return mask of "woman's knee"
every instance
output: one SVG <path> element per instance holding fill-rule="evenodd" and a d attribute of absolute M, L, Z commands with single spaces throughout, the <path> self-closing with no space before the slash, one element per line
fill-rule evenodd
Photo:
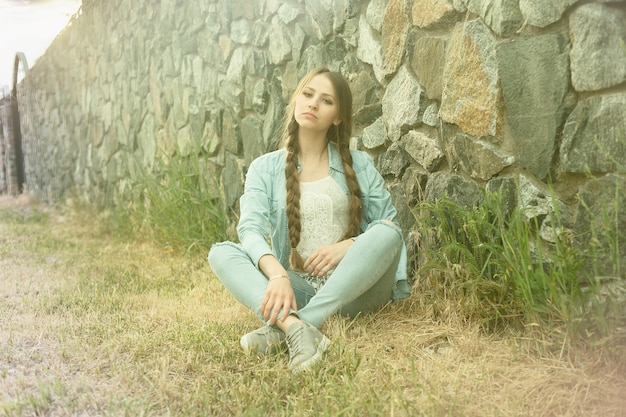
<path fill-rule="evenodd" d="M 239 246 L 232 242 L 227 241 L 213 244 L 208 254 L 207 258 L 210 266 L 213 272 L 218 274 L 223 268 L 228 266 L 231 262 L 233 255 L 235 255 L 241 250 Z"/>
<path fill-rule="evenodd" d="M 388 220 L 380 220 L 373 222 L 371 227 L 367 230 L 377 237 L 378 240 L 383 239 L 383 238 L 388 239 L 391 244 L 396 245 L 401 245 L 403 240 L 402 232 L 399 226 L 392 222 Z"/>

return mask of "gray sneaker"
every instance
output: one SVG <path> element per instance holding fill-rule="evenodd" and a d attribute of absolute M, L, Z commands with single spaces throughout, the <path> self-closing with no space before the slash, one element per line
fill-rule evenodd
<path fill-rule="evenodd" d="M 288 327 L 286 334 L 286 340 L 289 350 L 290 359 L 289 366 L 293 373 L 298 373 L 310 367 L 319 360 L 324 352 L 330 345 L 331 341 L 315 327 L 307 323 L 300 324 L 296 322 Z"/>
<path fill-rule="evenodd" d="M 280 348 L 285 339 L 285 334 L 279 329 L 269 326 L 264 326 L 254 331 L 246 334 L 240 339 L 240 344 L 244 351 L 248 353 L 256 353 L 265 355 L 277 352 Z"/>

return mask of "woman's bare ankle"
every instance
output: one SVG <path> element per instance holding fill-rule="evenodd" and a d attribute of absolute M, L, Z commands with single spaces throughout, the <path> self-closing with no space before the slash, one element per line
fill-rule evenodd
<path fill-rule="evenodd" d="M 302 323 L 302 322 L 296 315 L 292 314 L 291 314 L 286 317 L 284 321 L 280 320 L 276 320 L 276 326 L 282 330 L 284 332 L 286 332 L 287 328 L 291 325 L 295 323 L 303 324 Z"/>

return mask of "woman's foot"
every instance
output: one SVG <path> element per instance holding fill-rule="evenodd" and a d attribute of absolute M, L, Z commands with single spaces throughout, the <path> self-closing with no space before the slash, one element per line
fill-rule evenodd
<path fill-rule="evenodd" d="M 270 326 L 264 326 L 244 335 L 240 340 L 240 344 L 244 351 L 248 353 L 255 353 L 265 355 L 275 353 L 280 350 L 285 340 L 285 335 L 283 331 L 277 328 Z"/>
<path fill-rule="evenodd" d="M 287 345 L 289 349 L 290 360 L 289 361 L 289 367 L 293 373 L 298 373 L 309 368 L 321 358 L 324 352 L 331 343 L 329 339 L 313 326 L 299 320 L 289 325 L 285 333 Z"/>

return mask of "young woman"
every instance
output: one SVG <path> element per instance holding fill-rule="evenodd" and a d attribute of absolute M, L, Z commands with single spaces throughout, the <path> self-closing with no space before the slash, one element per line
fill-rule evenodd
<path fill-rule="evenodd" d="M 286 341 L 290 356 L 289 367 L 294 373 L 304 370 L 320 359 L 331 341 L 317 329 L 335 312 L 353 317 L 381 307 L 392 299 L 403 299 L 409 295 L 406 279 L 406 249 L 389 194 L 384 187 L 384 182 L 367 153 L 348 149 L 352 126 L 352 95 L 347 81 L 338 73 L 319 67 L 307 74 L 298 85 L 289 105 L 284 128 L 285 148 L 261 156 L 252 162 L 246 176 L 244 191 L 240 201 L 240 218 L 237 230 L 241 245 L 230 242 L 217 243 L 211 249 L 208 258 L 212 270 L 236 299 L 258 315 L 266 325 L 240 338 L 244 351 L 269 354 Z"/>

